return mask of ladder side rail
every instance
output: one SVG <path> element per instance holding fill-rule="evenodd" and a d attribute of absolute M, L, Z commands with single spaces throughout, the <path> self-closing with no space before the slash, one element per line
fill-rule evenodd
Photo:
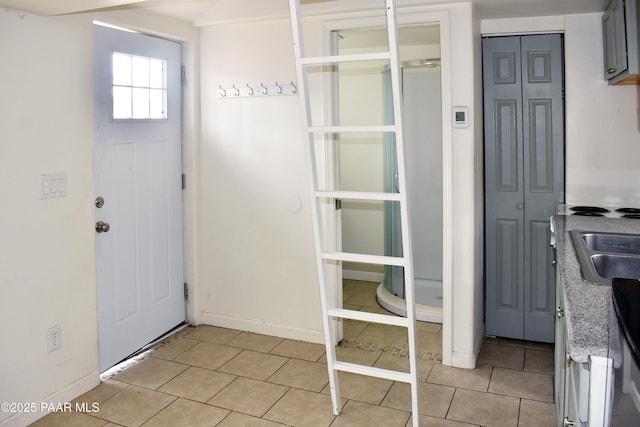
<path fill-rule="evenodd" d="M 389 40 L 391 83 L 392 81 L 392 94 L 394 110 L 394 124 L 396 128 L 396 136 L 397 162 L 399 181 L 399 186 L 401 195 L 400 214 L 403 255 L 407 260 L 404 273 L 404 282 L 406 307 L 408 326 L 409 361 L 411 378 L 411 392 L 413 423 L 413 427 L 419 427 L 419 405 L 417 375 L 417 344 L 416 339 L 414 275 L 412 257 L 410 226 L 406 191 L 407 187 L 406 180 L 404 155 L 403 122 L 400 74 L 400 66 L 398 36 L 396 9 L 394 0 L 385 0 L 386 7 L 387 27 Z"/>
<path fill-rule="evenodd" d="M 305 140 L 305 147 L 310 200 L 313 201 L 316 188 L 318 188 L 314 147 L 314 136 L 308 132 L 311 120 L 311 112 L 307 94 L 308 88 L 307 76 L 301 62 L 304 52 L 299 0 L 289 0 L 293 45 L 297 73 L 300 108 Z M 312 205 L 311 210 L 317 268 L 321 300 L 322 318 L 330 387 L 334 415 L 339 415 L 341 411 L 341 400 L 338 382 L 338 373 L 334 366 L 336 355 L 335 345 L 336 339 L 332 325 L 333 320 L 326 315 L 328 311 L 325 262 L 321 256 L 322 251 L 321 242 L 322 236 L 320 202 L 315 201 Z"/>
<path fill-rule="evenodd" d="M 310 131 L 311 114 L 307 91 L 308 85 L 303 53 L 302 33 L 299 0 L 289 0 L 293 39 L 299 86 L 303 126 L 307 134 L 308 142 L 305 146 L 310 191 L 315 207 L 311 210 L 313 223 L 317 265 L 320 288 L 330 385 L 334 414 L 338 415 L 341 411 L 341 405 L 337 370 L 344 370 L 374 376 L 380 372 L 373 372 L 369 367 L 336 361 L 335 347 L 336 339 L 332 326 L 336 318 L 330 317 L 327 300 L 326 267 L 326 259 L 340 259 L 322 254 L 322 220 L 319 197 L 317 197 L 318 179 L 314 135 L 315 131 Z M 401 217 L 405 274 L 405 295 L 407 306 L 407 314 L 406 321 L 408 330 L 410 373 L 393 373 L 393 380 L 406 380 L 411 384 L 413 423 L 414 427 L 418 427 L 419 419 L 417 379 L 417 350 L 415 334 L 415 305 L 409 224 L 409 216 L 407 206 L 402 127 L 402 109 L 400 93 L 400 73 L 398 51 L 396 14 L 394 0 L 385 0 L 386 4 L 387 27 L 389 40 L 389 57 L 392 81 L 392 90 L 394 109 L 394 120 L 397 150 L 402 154 L 397 156 L 399 177 Z M 326 63 L 327 57 L 307 60 L 308 65 Z M 386 257 L 379 257 L 378 263 L 385 264 Z M 332 310 L 338 317 L 342 313 Z M 382 373 L 388 377 L 392 374 Z"/>

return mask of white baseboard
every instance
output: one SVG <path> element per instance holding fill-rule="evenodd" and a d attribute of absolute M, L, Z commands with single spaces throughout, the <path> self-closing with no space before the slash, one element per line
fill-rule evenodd
<path fill-rule="evenodd" d="M 371 272 L 358 270 L 354 270 L 342 269 L 342 275 L 343 279 L 356 280 L 373 282 L 380 283 L 384 280 L 384 273 Z"/>
<path fill-rule="evenodd" d="M 290 339 L 304 341 L 314 343 L 324 344 L 324 334 L 322 330 L 301 329 L 283 325 L 268 324 L 260 321 L 230 317 L 213 313 L 204 312 L 201 318 L 203 324 L 269 335 Z"/>
<path fill-rule="evenodd" d="M 45 398 L 37 402 L 33 402 L 36 406 L 38 410 L 34 412 L 26 412 L 18 413 L 7 419 L 0 421 L 0 426 L 5 427 L 25 427 L 48 414 L 46 410 L 47 407 L 53 408 L 64 405 L 65 403 L 70 402 L 79 396 L 92 389 L 100 384 L 100 376 L 98 371 L 96 371 L 70 384 L 64 388 Z M 44 406 L 45 410 L 41 411 Z"/>
<path fill-rule="evenodd" d="M 476 331 L 474 338 L 474 349 L 473 353 L 467 353 L 453 352 L 451 358 L 451 365 L 455 367 L 469 369 L 475 369 L 484 337 L 485 333 L 483 322 Z"/>
<path fill-rule="evenodd" d="M 475 369 L 476 365 L 477 358 L 476 358 L 475 354 L 453 352 L 451 356 L 451 363 L 453 367 L 468 369 Z"/>

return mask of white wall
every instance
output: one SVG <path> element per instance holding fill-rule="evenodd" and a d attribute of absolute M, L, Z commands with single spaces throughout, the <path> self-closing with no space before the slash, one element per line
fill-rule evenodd
<path fill-rule="evenodd" d="M 565 90 L 566 178 L 566 202 L 572 204 L 603 204 L 640 206 L 640 171 L 637 161 L 640 157 L 640 86 L 625 85 L 610 86 L 604 81 L 601 13 L 592 13 L 524 19 L 489 20 L 482 22 L 482 33 L 487 34 L 538 32 L 563 32 L 565 36 Z"/>
<path fill-rule="evenodd" d="M 382 96 L 383 80 L 381 70 L 385 63 L 376 61 L 375 63 L 364 63 L 342 64 L 338 76 L 338 82 L 340 93 L 340 104 L 339 109 L 340 125 L 383 124 L 384 107 Z M 341 190 L 380 192 L 384 191 L 383 161 L 383 137 L 379 135 L 344 134 L 340 136 L 339 164 L 339 181 Z M 341 218 L 342 224 L 342 248 L 344 252 L 384 255 L 383 219 L 383 202 L 363 202 L 344 200 L 342 204 Z M 343 277 L 362 280 L 382 281 L 383 266 L 371 264 L 343 263 Z M 373 49 L 340 49 L 339 54 L 349 54 L 369 52 L 380 52 L 381 48 Z"/>
<path fill-rule="evenodd" d="M 272 84 L 296 81 L 289 20 L 279 21 L 205 27 L 201 31 L 202 91 L 202 144 L 200 156 L 199 253 L 199 286 L 202 321 L 206 323 L 318 342 L 323 340 L 304 150 L 298 96 L 274 96 L 254 98 L 218 98 L 219 86 Z M 302 208 L 297 214 L 287 211 L 287 203 L 292 197 L 302 200 Z"/>
<path fill-rule="evenodd" d="M 299 104 L 291 98 L 219 99 L 217 95 L 219 85 L 296 80 L 288 18 L 261 22 L 211 25 L 202 29 L 203 128 L 201 162 L 200 246 L 200 281 L 204 322 L 287 336 L 295 335 L 304 339 L 319 341 L 322 333 L 304 163 L 299 117 Z M 478 96 L 478 79 L 473 76 L 479 69 L 479 55 L 453 55 L 453 52 L 473 52 L 479 49 L 479 31 L 474 32 L 473 10 L 470 4 L 464 3 L 441 7 L 426 8 L 449 16 L 451 40 L 442 56 L 451 57 L 451 67 L 442 80 L 455 83 L 445 105 L 468 105 L 474 117 L 469 129 L 450 130 L 450 116 L 445 117 L 447 135 L 452 136 L 453 198 L 449 202 L 455 232 L 447 247 L 455 259 L 455 273 L 449 275 L 455 304 L 451 304 L 449 324 L 444 331 L 449 341 L 445 362 L 473 367 L 482 337 L 482 283 L 481 276 L 482 246 L 481 209 L 476 200 L 479 174 L 477 160 L 481 143 L 477 138 L 481 125 Z M 345 17 L 325 15 L 305 19 L 307 49 L 311 54 L 328 53 L 326 40 L 327 22 Z M 283 199 L 286 193 L 297 194 L 303 201 L 303 209 L 298 215 L 285 212 Z"/>
<path fill-rule="evenodd" d="M 453 239 L 449 247 L 452 252 L 452 281 L 450 298 L 445 294 L 445 305 L 450 300 L 450 324 L 443 324 L 443 363 L 466 368 L 474 368 L 484 334 L 482 289 L 483 291 L 483 204 L 479 198 L 482 180 L 482 136 L 481 60 L 478 22 L 474 15 L 474 8 L 469 4 L 460 4 L 451 7 L 450 53 L 451 57 L 451 79 L 452 85 L 451 106 L 469 106 L 470 125 L 465 129 L 442 129 L 452 133 L 451 161 L 453 169 L 451 210 Z M 450 355 L 446 348 L 447 337 L 451 340 Z M 449 243 L 445 241 L 445 253 Z M 445 282 L 447 273 L 445 264 Z M 443 89 L 446 84 L 443 80 Z"/>
<path fill-rule="evenodd" d="M 383 116 L 386 109 L 383 102 L 383 73 L 384 62 L 343 64 L 339 74 L 340 102 L 339 112 L 342 124 L 383 124 Z M 340 182 L 343 189 L 347 190 L 384 192 L 384 172 L 383 137 L 370 135 L 365 137 L 345 134 L 340 137 Z M 384 210 L 382 202 L 364 202 L 342 201 L 342 236 L 343 250 L 347 252 L 384 255 Z M 343 263 L 343 273 L 345 278 L 382 282 L 384 266 L 371 264 Z M 426 33 L 421 45 L 402 45 L 400 49 L 400 60 L 405 61 L 415 59 L 436 58 L 440 57 L 440 46 L 427 39 Z M 387 46 L 379 46 L 375 48 L 361 48 L 341 49 L 340 53 L 345 54 L 383 51 Z M 401 27 L 400 32 L 400 40 L 404 39 Z M 349 32 L 341 34 L 348 38 Z M 435 251 L 442 252 L 439 247 Z"/>
<path fill-rule="evenodd" d="M 566 182 L 567 202 L 573 204 L 609 204 L 624 206 L 640 207 L 640 167 L 638 162 L 640 158 L 640 86 L 625 85 L 609 86 L 603 79 L 602 28 L 600 14 L 569 15 L 565 19 L 566 130 Z"/>
<path fill-rule="evenodd" d="M 92 22 L 83 16 L 68 16 L 53 19 L 19 15 L 2 9 L 0 13 L 0 50 L 3 56 L 0 71 L 0 174 L 2 181 L 2 243 L 0 247 L 0 326 L 3 348 L 0 357 L 0 402 L 39 402 L 69 399 L 98 383 L 98 362 L 93 211 L 91 201 L 93 193 L 92 92 Z M 67 198 L 40 200 L 40 174 L 67 173 Z M 47 344 L 47 329 L 55 325 L 61 325 L 63 347 L 49 354 Z M 0 412 L 0 423 L 19 414 Z"/>
<path fill-rule="evenodd" d="M 98 354 L 93 189 L 93 116 L 92 17 L 133 23 L 169 33 L 188 33 L 186 24 L 163 18 L 155 19 L 141 12 L 73 15 L 47 18 L 0 9 L 0 51 L 3 55 L 0 76 L 0 176 L 2 180 L 0 218 L 2 226 L 0 252 L 0 337 L 2 344 L 0 355 L 0 402 L 67 402 L 98 384 Z M 40 199 L 40 174 L 67 173 L 67 197 L 45 200 Z M 0 412 L 0 425 L 26 425 L 43 414 Z M 54 325 L 61 325 L 62 347 L 53 353 L 47 350 L 47 330 Z M 193 103 L 186 108 L 193 116 Z"/>

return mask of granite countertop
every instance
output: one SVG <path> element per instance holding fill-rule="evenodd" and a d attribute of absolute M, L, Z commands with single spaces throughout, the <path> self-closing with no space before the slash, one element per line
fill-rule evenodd
<path fill-rule="evenodd" d="M 607 357 L 609 338 L 610 306 L 611 302 L 611 286 L 588 282 L 582 278 L 576 252 L 569 231 L 575 230 L 640 234 L 640 220 L 632 219 L 576 216 L 554 215 L 551 219 L 551 226 L 554 233 L 557 248 L 556 257 L 559 270 L 560 282 L 556 285 L 561 287 L 564 299 L 564 311 L 567 327 L 569 350 L 571 358 L 580 363 L 588 363 L 590 355 Z"/>

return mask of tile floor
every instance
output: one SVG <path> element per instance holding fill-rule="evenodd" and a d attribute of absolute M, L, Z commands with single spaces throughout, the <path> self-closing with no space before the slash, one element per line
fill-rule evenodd
<path fill-rule="evenodd" d="M 81 396 L 74 402 L 99 403 L 99 411 L 90 413 L 66 412 L 52 413 L 32 425 L 39 427 L 52 426 L 76 427 L 155 426 L 211 426 L 230 427 L 305 426 L 316 427 L 371 426 L 400 427 L 411 426 L 410 395 L 408 384 L 345 373 L 340 373 L 343 413 L 337 417 L 332 414 L 324 350 L 321 345 L 209 326 L 186 328 L 164 340 L 130 364 L 104 378 L 101 385 Z M 419 322 L 418 331 L 421 400 L 420 426 L 466 427 L 473 426 L 554 426 L 553 381 L 553 355 L 551 346 L 504 339 L 485 339 L 476 370 L 458 369 L 441 365 L 441 325 Z M 398 370 L 408 370 L 406 331 L 402 328 L 346 320 L 344 327 L 344 340 L 338 348 L 338 359 Z M 378 312 L 382 310 L 375 301 L 375 284 L 346 280 L 344 286 L 345 307 Z"/>

